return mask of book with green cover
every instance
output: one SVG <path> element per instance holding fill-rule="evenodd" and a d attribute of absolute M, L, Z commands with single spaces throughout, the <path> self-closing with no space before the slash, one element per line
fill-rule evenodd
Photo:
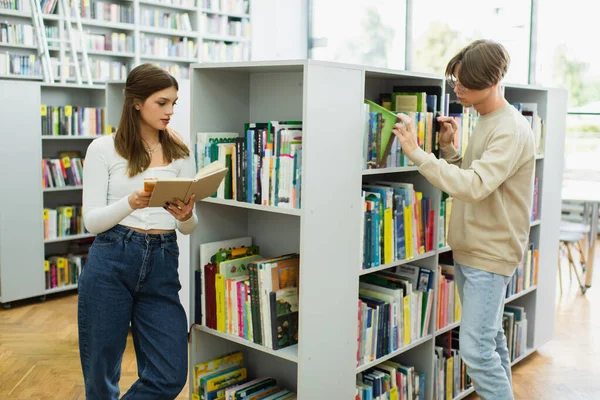
<path fill-rule="evenodd" d="M 391 151 L 391 147 L 393 143 L 392 132 L 394 125 L 400 121 L 396 113 L 393 112 L 372 101 L 365 99 L 364 102 L 369 105 L 369 111 L 379 113 L 382 115 L 383 125 L 381 132 L 381 137 L 377 151 L 377 167 L 384 167 L 387 159 Z"/>

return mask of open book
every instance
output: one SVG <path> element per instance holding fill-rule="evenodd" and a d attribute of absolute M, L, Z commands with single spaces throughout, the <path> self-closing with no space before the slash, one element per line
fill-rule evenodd
<path fill-rule="evenodd" d="M 148 207 L 163 207 L 174 198 L 178 198 L 187 204 L 192 194 L 196 194 L 195 201 L 199 201 L 212 195 L 216 192 L 226 175 L 228 170 L 221 162 L 215 161 L 199 171 L 194 178 L 179 178 L 157 179 Z"/>

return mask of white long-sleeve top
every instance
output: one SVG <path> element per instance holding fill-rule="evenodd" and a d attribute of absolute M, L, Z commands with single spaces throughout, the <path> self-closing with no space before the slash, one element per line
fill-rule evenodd
<path fill-rule="evenodd" d="M 118 224 L 145 230 L 156 229 L 168 230 L 177 229 L 184 234 L 190 234 L 194 230 L 197 223 L 197 217 L 194 210 L 192 217 L 186 221 L 181 222 L 176 219 L 167 211 L 161 207 L 150 207 L 133 210 L 129 204 L 128 196 L 137 189 L 143 189 L 144 178 L 151 177 L 157 178 L 194 177 L 195 173 L 195 165 L 193 156 L 183 159 L 176 160 L 168 165 L 159 167 L 152 167 L 137 175 L 130 178 L 127 173 L 127 160 L 121 157 L 116 151 L 114 145 L 114 135 L 107 135 L 92 141 L 87 150 L 83 171 L 83 218 L 86 229 L 93 234 L 98 234 L 107 230 Z"/>

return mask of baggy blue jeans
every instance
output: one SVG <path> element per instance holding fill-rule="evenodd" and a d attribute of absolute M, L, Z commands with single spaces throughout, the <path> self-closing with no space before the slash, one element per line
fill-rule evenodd
<path fill-rule="evenodd" d="M 477 394 L 484 400 L 513 400 L 511 366 L 506 339 L 502 325 L 502 321 L 506 289 L 511 277 L 492 273 L 455 263 L 455 276 L 462 308 L 459 339 L 460 354 L 466 365 L 467 373 L 472 380 Z"/>
<path fill-rule="evenodd" d="M 90 249 L 87 261 L 79 279 L 78 316 L 80 358 L 85 384 L 86 400 L 109 400 L 118 399 L 122 356 L 126 346 L 130 322 L 137 361 L 139 378 L 122 398 L 128 400 L 175 399 L 186 384 L 188 360 L 187 353 L 187 325 L 185 312 L 180 302 L 178 293 L 181 288 L 178 272 L 178 258 L 179 252 L 176 233 L 146 235 L 118 225 L 98 235 Z"/>

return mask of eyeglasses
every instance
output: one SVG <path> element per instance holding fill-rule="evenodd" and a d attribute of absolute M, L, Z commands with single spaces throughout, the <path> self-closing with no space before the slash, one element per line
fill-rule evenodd
<path fill-rule="evenodd" d="M 450 87 L 455 88 L 460 92 L 462 93 L 466 93 L 469 92 L 469 89 L 464 87 L 457 78 L 453 77 L 448 80 L 448 85 L 449 83 Z"/>

